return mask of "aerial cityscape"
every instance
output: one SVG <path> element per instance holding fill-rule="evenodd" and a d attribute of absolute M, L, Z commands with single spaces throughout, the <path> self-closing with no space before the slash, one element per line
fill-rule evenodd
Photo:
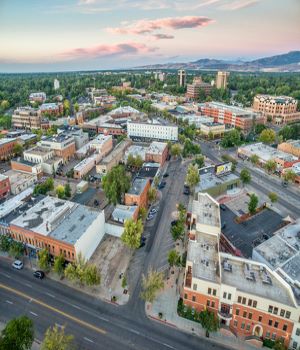
<path fill-rule="evenodd" d="M 96 349 L 129 350 L 254 350 L 258 348 L 280 350 L 300 350 L 300 3 L 296 0 L 277 1 L 271 0 L 87 0 L 17 1 L 1 0 L 0 5 L 0 215 L 0 350 L 92 350 Z"/>

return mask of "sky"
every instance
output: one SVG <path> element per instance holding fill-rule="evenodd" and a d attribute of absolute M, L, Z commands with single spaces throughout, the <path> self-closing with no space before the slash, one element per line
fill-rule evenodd
<path fill-rule="evenodd" d="M 241 59 L 245 60 L 273 55 L 300 49 L 300 0 L 294 0 L 0 0 L 0 72 L 36 72 L 130 68 L 147 64 L 171 62 L 186 62 L 204 58 Z"/>

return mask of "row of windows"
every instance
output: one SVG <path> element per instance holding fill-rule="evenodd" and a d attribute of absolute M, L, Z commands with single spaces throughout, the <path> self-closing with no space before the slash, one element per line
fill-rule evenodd
<path fill-rule="evenodd" d="M 248 299 L 248 303 L 247 304 L 247 299 L 244 297 L 238 296 L 238 300 L 237 302 L 244 305 L 248 305 L 250 307 L 256 308 L 257 306 L 257 302 L 256 300 Z"/>
<path fill-rule="evenodd" d="M 211 295 L 216 296 L 217 292 L 217 290 L 216 289 L 208 288 L 208 294 Z"/>
<path fill-rule="evenodd" d="M 291 315 L 291 312 L 289 311 L 287 311 L 283 309 L 281 309 L 280 312 L 280 316 L 289 319 Z M 274 307 L 271 305 L 269 305 L 268 312 L 273 314 L 276 315 L 278 314 L 279 310 L 279 308 L 278 307 Z"/>

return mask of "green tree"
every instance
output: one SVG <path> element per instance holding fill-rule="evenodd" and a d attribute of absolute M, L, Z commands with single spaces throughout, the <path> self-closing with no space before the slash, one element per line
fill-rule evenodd
<path fill-rule="evenodd" d="M 248 209 L 249 213 L 253 215 L 254 213 L 255 215 L 256 211 L 258 204 L 259 201 L 257 196 L 255 194 L 251 194 L 250 196 L 250 200 L 248 204 Z"/>
<path fill-rule="evenodd" d="M 64 267 L 65 261 L 64 257 L 61 253 L 60 255 L 55 257 L 54 262 L 54 267 L 53 265 L 54 272 L 56 272 L 59 276 L 63 275 L 64 271 Z"/>
<path fill-rule="evenodd" d="M 208 139 L 211 140 L 215 139 L 214 138 L 214 135 L 212 131 L 209 131 L 208 135 Z"/>
<path fill-rule="evenodd" d="M 23 148 L 21 144 L 17 143 L 13 146 L 13 152 L 15 156 L 21 156 L 23 152 Z"/>
<path fill-rule="evenodd" d="M 209 333 L 212 332 L 216 332 L 219 328 L 219 321 L 217 317 L 214 313 L 209 311 L 207 309 L 199 313 L 199 320 L 201 325 L 206 331 L 206 336 L 209 337 Z"/>
<path fill-rule="evenodd" d="M 181 155 L 182 149 L 181 145 L 177 143 L 178 144 L 173 144 L 171 148 L 171 151 L 170 152 L 172 156 L 177 157 Z"/>
<path fill-rule="evenodd" d="M 171 250 L 170 252 L 169 250 L 168 257 L 168 262 L 170 266 L 171 267 L 175 266 L 179 266 L 181 262 L 181 258 L 179 253 L 175 250 Z"/>
<path fill-rule="evenodd" d="M 73 282 L 77 281 L 77 274 L 75 265 L 74 265 L 71 263 L 69 263 L 65 269 L 64 272 L 65 277 L 68 279 Z"/>
<path fill-rule="evenodd" d="M 1 234 L 0 237 L 0 250 L 6 252 L 8 252 L 10 248 L 12 241 L 12 240 L 9 236 L 5 234 Z"/>
<path fill-rule="evenodd" d="M 67 183 L 64 188 L 65 197 L 70 198 L 71 196 L 71 187 L 69 183 Z"/>
<path fill-rule="evenodd" d="M 278 339 L 274 342 L 273 349 L 276 350 L 287 350 L 287 348 L 284 344 L 283 342 Z"/>
<path fill-rule="evenodd" d="M 197 155 L 194 160 L 193 163 L 194 165 L 195 163 L 198 167 L 198 169 L 200 169 L 204 167 L 205 163 L 205 159 L 203 155 Z"/>
<path fill-rule="evenodd" d="M 9 321 L 6 326 L 1 332 L 0 345 L 0 350 L 30 350 L 34 340 L 34 332 L 33 321 L 26 316 L 20 316 Z"/>
<path fill-rule="evenodd" d="M 158 272 L 151 269 L 148 272 L 147 276 L 146 277 L 143 273 L 142 278 L 142 287 L 141 298 L 146 301 L 152 303 L 154 300 L 158 292 L 164 287 L 163 274 L 162 272 Z"/>
<path fill-rule="evenodd" d="M 124 230 L 121 236 L 121 240 L 130 248 L 134 249 L 139 248 L 141 241 L 141 236 L 143 231 L 143 227 L 142 220 L 137 220 L 137 222 L 136 222 L 132 219 L 128 219 L 127 221 L 126 219 L 124 226 Z"/>
<path fill-rule="evenodd" d="M 69 100 L 65 99 L 63 103 L 64 115 L 67 116 L 70 114 L 70 104 Z"/>
<path fill-rule="evenodd" d="M 88 286 L 99 285 L 101 281 L 101 277 L 95 264 L 87 264 L 84 270 L 84 284 Z"/>
<path fill-rule="evenodd" d="M 257 124 L 255 127 L 255 133 L 257 134 L 261 134 L 262 131 L 266 129 L 266 126 L 263 124 Z"/>
<path fill-rule="evenodd" d="M 236 146 L 240 145 L 241 141 L 241 132 L 236 129 L 235 129 L 225 133 L 223 138 L 221 142 L 221 146 L 225 148 L 233 147 Z"/>
<path fill-rule="evenodd" d="M 146 219 L 147 215 L 147 209 L 143 207 L 140 207 L 139 210 L 139 215 L 138 213 L 139 219 L 141 219 L 143 221 Z"/>
<path fill-rule="evenodd" d="M 271 203 L 273 203 L 277 202 L 278 198 L 278 196 L 275 192 L 271 192 L 268 194 L 269 200 L 270 198 Z"/>
<path fill-rule="evenodd" d="M 112 168 L 103 179 L 102 182 L 103 189 L 107 198 L 109 202 L 115 205 L 120 202 L 122 197 L 125 193 L 125 192 L 129 190 L 130 186 L 130 177 L 126 173 L 124 166 L 119 165 Z"/>
<path fill-rule="evenodd" d="M 24 251 L 24 247 L 22 243 L 20 242 L 12 241 L 10 244 L 9 249 L 8 251 L 10 256 L 14 258 L 21 258 L 19 257 L 23 256 Z"/>
<path fill-rule="evenodd" d="M 274 173 L 277 168 L 277 165 L 275 161 L 271 159 L 270 159 L 265 163 L 264 167 L 267 171 L 269 173 Z"/>
<path fill-rule="evenodd" d="M 155 201 L 157 197 L 157 192 L 156 188 L 152 187 L 150 187 L 148 191 L 148 199 L 150 203 L 156 202 Z"/>
<path fill-rule="evenodd" d="M 160 181 L 158 177 L 156 175 L 153 180 L 155 188 L 156 187 L 158 187 Z"/>
<path fill-rule="evenodd" d="M 178 220 L 176 224 L 172 226 L 171 227 L 171 234 L 174 240 L 175 241 L 179 239 L 183 239 L 185 230 L 184 222 L 183 222 L 180 220 Z"/>
<path fill-rule="evenodd" d="M 58 198 L 63 199 L 65 196 L 65 187 L 62 185 L 58 185 L 56 188 L 56 194 Z"/>
<path fill-rule="evenodd" d="M 50 257 L 49 253 L 47 249 L 43 249 L 38 252 L 38 264 L 40 268 L 46 271 L 48 271 L 50 267 Z"/>
<path fill-rule="evenodd" d="M 8 109 L 10 105 L 8 101 L 6 100 L 2 100 L 0 106 L 1 110 L 2 110 L 4 111 Z"/>
<path fill-rule="evenodd" d="M 249 184 L 251 180 L 251 175 L 249 171 L 245 168 L 241 170 L 240 177 L 241 180 L 244 185 L 247 184 Z"/>
<path fill-rule="evenodd" d="M 126 165 L 129 167 L 141 168 L 144 162 L 141 156 L 139 155 L 138 154 L 135 158 L 132 154 L 129 154 L 128 156 Z"/>
<path fill-rule="evenodd" d="M 196 184 L 198 184 L 200 180 L 199 171 L 198 166 L 196 165 L 190 164 L 188 167 L 187 173 L 185 181 L 187 185 L 191 188 L 194 188 Z"/>
<path fill-rule="evenodd" d="M 296 174 L 293 170 L 289 169 L 288 168 L 285 172 L 284 170 L 283 177 L 284 181 L 289 182 L 294 182 L 297 175 Z"/>
<path fill-rule="evenodd" d="M 53 327 L 49 327 L 46 332 L 45 335 L 41 348 L 43 350 L 73 350 L 74 348 L 74 344 L 73 342 L 74 336 L 65 334 L 65 328 L 64 326 L 60 328 L 56 325 Z"/>
<path fill-rule="evenodd" d="M 47 178 L 44 182 L 35 186 L 34 189 L 33 194 L 36 195 L 41 194 L 46 195 L 48 192 L 53 190 L 54 188 L 54 182 L 53 178 Z"/>
<path fill-rule="evenodd" d="M 259 159 L 258 155 L 254 154 L 250 157 L 250 160 L 253 165 L 257 165 L 259 161 Z"/>
<path fill-rule="evenodd" d="M 76 102 L 74 105 L 74 111 L 77 113 L 79 110 L 79 104 Z"/>
<path fill-rule="evenodd" d="M 260 141 L 267 144 L 271 144 L 275 142 L 276 138 L 276 134 L 274 130 L 270 129 L 265 129 L 260 133 L 259 140 Z"/>

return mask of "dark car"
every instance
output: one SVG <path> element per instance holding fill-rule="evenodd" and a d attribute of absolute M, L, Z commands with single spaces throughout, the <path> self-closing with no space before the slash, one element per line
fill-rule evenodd
<path fill-rule="evenodd" d="M 166 173 L 162 176 L 165 178 L 169 176 L 169 175 L 170 174 Z"/>
<path fill-rule="evenodd" d="M 143 247 L 143 245 L 144 247 L 146 243 L 144 242 L 146 241 L 141 241 L 139 248 Z"/>
<path fill-rule="evenodd" d="M 183 194 L 188 195 L 190 195 L 190 191 L 189 188 L 184 188 Z"/>
<path fill-rule="evenodd" d="M 220 204 L 220 209 L 224 211 L 226 210 L 226 206 L 224 204 Z"/>
<path fill-rule="evenodd" d="M 41 279 L 43 279 L 45 277 L 45 273 L 42 271 L 38 270 L 33 273 L 34 277 Z"/>
<path fill-rule="evenodd" d="M 94 201 L 94 205 L 97 206 L 99 206 L 99 202 L 96 198 Z"/>
<path fill-rule="evenodd" d="M 166 184 L 167 183 L 163 182 L 159 184 L 158 187 L 159 189 L 163 189 L 166 185 Z"/>
<path fill-rule="evenodd" d="M 173 220 L 171 223 L 171 226 L 175 226 L 177 224 L 177 220 Z"/>

